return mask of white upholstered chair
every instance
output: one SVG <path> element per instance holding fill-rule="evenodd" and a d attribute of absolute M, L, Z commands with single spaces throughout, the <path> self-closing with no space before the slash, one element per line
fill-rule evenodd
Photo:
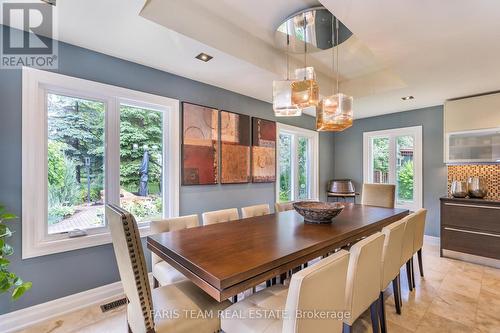
<path fill-rule="evenodd" d="M 295 209 L 293 207 L 294 200 L 289 202 L 285 202 L 281 203 L 277 202 L 275 204 L 275 213 L 287 211 Z"/>
<path fill-rule="evenodd" d="M 385 235 L 378 232 L 354 244 L 350 249 L 350 256 L 345 295 L 346 311 L 351 313 L 349 317 L 344 318 L 344 333 L 350 333 L 354 322 L 364 311 L 370 308 L 373 332 L 379 333 L 379 324 L 378 305 L 380 291 L 381 279 L 381 268 L 382 252 L 384 243 Z"/>
<path fill-rule="evenodd" d="M 401 314 L 400 304 L 401 304 L 399 279 L 400 275 L 400 264 L 402 251 L 403 239 L 405 230 L 406 218 L 404 218 L 399 221 L 393 223 L 383 228 L 382 232 L 385 236 L 384 244 L 382 254 L 382 271 L 379 300 L 380 302 L 381 323 L 382 333 L 386 332 L 384 293 L 383 292 L 392 281 L 396 310 L 398 314 Z"/>
<path fill-rule="evenodd" d="M 221 322 L 222 330 L 226 333 L 249 333 L 253 332 L 280 333 L 341 332 L 342 328 L 342 320 L 331 316 L 327 319 L 311 319 L 304 316 L 300 318 L 294 315 L 298 312 L 319 310 L 324 311 L 337 311 L 342 312 L 344 308 L 344 296 L 349 255 L 347 251 L 342 250 L 320 261 L 316 264 L 293 275 L 288 288 L 282 285 L 276 285 L 258 292 L 241 301 L 230 306 L 227 310 L 228 314 L 236 313 L 241 314 L 243 318 L 236 318 L 232 316 L 222 317 Z M 271 314 L 263 318 L 252 318 L 251 314 L 266 313 Z M 278 311 L 282 311 L 283 316 L 279 316 Z"/>
<path fill-rule="evenodd" d="M 202 332 L 213 333 L 220 329 L 220 319 L 216 316 L 202 318 L 194 316 L 189 317 L 185 314 L 190 311 L 203 313 L 212 311 L 216 313 L 226 308 L 231 303 L 227 302 L 218 303 L 190 281 L 185 281 L 161 287 L 151 290 L 148 278 L 147 269 L 138 227 L 133 216 L 119 207 L 112 205 L 106 205 L 106 217 L 109 225 L 120 276 L 126 296 L 129 302 L 127 306 L 127 320 L 129 327 L 129 332 L 138 333 Z M 179 316 L 173 315 L 173 311 L 178 311 Z"/>
<path fill-rule="evenodd" d="M 202 214 L 203 224 L 207 225 L 237 220 L 239 219 L 239 214 L 237 208 L 232 208 L 230 209 L 219 210 L 217 211 L 206 212 Z"/>
<path fill-rule="evenodd" d="M 416 217 L 416 221 L 414 238 L 413 253 L 417 255 L 418 262 L 420 275 L 422 277 L 424 276 L 423 267 L 422 255 L 422 251 L 424 236 L 427 211 L 427 210 L 423 208 L 415 212 Z"/>
<path fill-rule="evenodd" d="M 380 206 L 378 207 L 395 208 L 395 185 L 389 184 L 378 184 L 364 183 L 362 191 L 362 205 Z"/>
<path fill-rule="evenodd" d="M 256 216 L 260 216 L 270 214 L 270 208 L 268 204 L 260 204 L 262 205 L 257 205 L 244 207 L 241 209 L 242 213 L 242 218 L 247 218 Z"/>
<path fill-rule="evenodd" d="M 178 282 L 186 279 L 186 277 L 165 261 L 153 253 L 151 254 L 152 264 L 152 271 L 154 282 L 154 287 L 163 286 L 169 284 Z M 199 225 L 198 215 L 193 215 L 185 216 L 153 221 L 150 224 L 151 233 L 154 234 L 178 230 L 195 227 Z"/>
<path fill-rule="evenodd" d="M 407 278 L 409 291 L 412 291 L 414 287 L 413 266 L 412 262 L 413 258 L 414 240 L 415 231 L 417 224 L 417 217 L 415 213 L 411 213 L 406 219 L 405 231 L 403 241 L 402 254 L 400 266 L 406 265 Z"/>

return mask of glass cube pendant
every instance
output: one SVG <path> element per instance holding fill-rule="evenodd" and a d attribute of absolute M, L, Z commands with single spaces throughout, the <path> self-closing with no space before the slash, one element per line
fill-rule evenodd
<path fill-rule="evenodd" d="M 295 75 L 297 80 L 292 83 L 291 88 L 292 92 L 291 97 L 292 104 L 297 106 L 301 108 L 307 108 L 312 106 L 316 107 L 319 102 L 319 87 L 315 79 L 314 69 L 311 66 L 306 68 L 302 68 L 295 71 Z"/>
<path fill-rule="evenodd" d="M 341 131 L 352 126 L 353 122 L 353 97 L 340 93 L 325 98 L 320 102 L 317 109 L 316 122 L 317 131 Z"/>
<path fill-rule="evenodd" d="M 302 109 L 297 106 L 292 104 L 291 99 L 292 92 L 291 85 L 294 81 L 290 80 L 281 80 L 277 81 L 273 81 L 273 109 L 276 117 L 295 116 L 300 116 L 302 113 Z"/>

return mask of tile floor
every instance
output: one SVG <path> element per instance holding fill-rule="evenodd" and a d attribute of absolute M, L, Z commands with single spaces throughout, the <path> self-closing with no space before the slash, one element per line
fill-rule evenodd
<path fill-rule="evenodd" d="M 426 239 L 424 247 L 424 278 L 420 278 L 416 266 L 416 291 L 409 292 L 404 268 L 401 275 L 403 303 L 402 316 L 395 313 L 394 300 L 391 289 L 387 291 L 386 308 L 388 328 L 388 332 L 395 333 L 417 332 L 428 333 L 462 332 L 485 333 L 500 333 L 500 269 L 491 268 L 460 261 L 439 257 L 439 246 L 431 239 Z M 53 319 L 30 328 L 18 331 L 24 333 L 59 333 L 73 332 L 86 333 L 118 333 L 127 332 L 124 306 L 103 315 L 97 305 L 61 317 Z M 353 331 L 357 333 L 366 332 L 371 332 L 371 323 L 368 311 L 355 322 Z"/>

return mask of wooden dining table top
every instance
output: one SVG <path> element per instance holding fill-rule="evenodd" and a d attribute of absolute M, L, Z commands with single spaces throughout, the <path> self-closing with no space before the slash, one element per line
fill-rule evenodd
<path fill-rule="evenodd" d="M 295 210 L 227 222 L 157 234 L 147 237 L 147 245 L 150 250 L 173 266 L 218 301 L 222 301 L 243 291 L 281 274 L 313 259 L 333 251 L 360 238 L 380 231 L 383 227 L 408 215 L 409 211 L 405 209 L 394 209 L 346 203 L 345 208 L 330 224 L 305 224 L 303 218 Z"/>

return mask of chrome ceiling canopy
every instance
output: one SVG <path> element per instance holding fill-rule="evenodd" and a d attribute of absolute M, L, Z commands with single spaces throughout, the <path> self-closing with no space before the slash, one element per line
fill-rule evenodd
<path fill-rule="evenodd" d="M 336 33 L 335 28 L 335 16 L 331 13 L 323 6 L 319 6 L 300 11 L 294 14 L 281 23 L 277 29 L 275 35 L 276 44 L 279 48 L 286 49 L 288 41 L 288 51 L 292 53 L 311 53 L 329 49 L 347 40 L 353 34 L 348 28 L 339 21 L 339 34 L 338 43 L 333 43 L 334 37 Z"/>

